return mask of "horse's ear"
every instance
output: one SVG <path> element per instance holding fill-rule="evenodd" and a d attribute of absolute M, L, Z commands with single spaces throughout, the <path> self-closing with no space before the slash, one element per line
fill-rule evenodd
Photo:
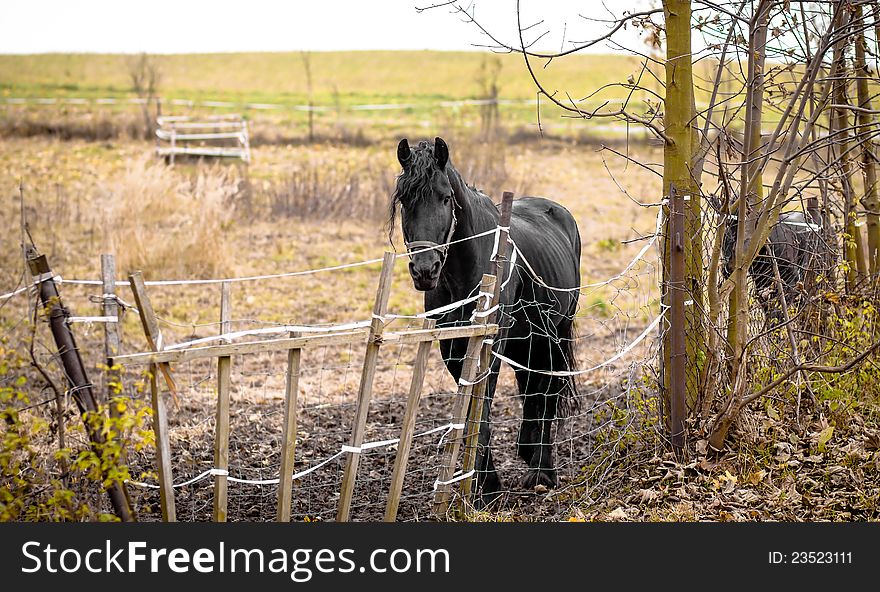
<path fill-rule="evenodd" d="M 411 157 L 411 150 L 409 146 L 407 138 L 403 138 L 399 143 L 397 149 L 397 156 L 400 163 L 402 167 L 406 167 Z"/>
<path fill-rule="evenodd" d="M 442 138 L 435 137 L 434 154 L 437 164 L 438 170 L 444 171 L 449 158 L 448 146 Z"/>

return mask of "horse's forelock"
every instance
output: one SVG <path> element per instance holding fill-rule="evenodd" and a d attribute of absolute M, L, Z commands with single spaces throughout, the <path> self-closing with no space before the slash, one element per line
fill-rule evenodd
<path fill-rule="evenodd" d="M 425 141 L 421 141 L 411 152 L 409 161 L 397 178 L 394 192 L 390 205 L 388 225 L 389 239 L 393 234 L 398 204 L 407 208 L 418 201 L 429 198 L 433 193 L 432 181 L 435 169 L 433 145 Z"/>

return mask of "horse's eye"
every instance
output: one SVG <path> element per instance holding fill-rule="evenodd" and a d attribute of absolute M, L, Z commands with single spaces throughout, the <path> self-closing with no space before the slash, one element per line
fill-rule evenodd
<path fill-rule="evenodd" d="M 443 197 L 444 203 L 449 203 L 450 199 L 451 199 L 451 195 L 447 195 Z"/>

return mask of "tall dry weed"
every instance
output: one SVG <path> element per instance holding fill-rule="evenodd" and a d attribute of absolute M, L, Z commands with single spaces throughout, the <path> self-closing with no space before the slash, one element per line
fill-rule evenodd
<path fill-rule="evenodd" d="M 291 217 L 306 220 L 359 220 L 372 221 L 381 219 L 387 215 L 387 209 L 395 177 L 384 167 L 365 165 L 359 160 L 309 158 L 292 166 L 289 171 L 279 182 L 268 188 L 266 199 L 271 217 Z"/>
<path fill-rule="evenodd" d="M 217 167 L 199 168 L 193 177 L 145 158 L 132 162 L 119 177 L 100 186 L 98 198 L 104 207 L 106 246 L 115 255 L 121 272 L 140 270 L 149 278 L 206 278 L 232 272 L 234 258 L 228 235 L 235 221 L 235 200 L 239 186 L 231 171 Z"/>

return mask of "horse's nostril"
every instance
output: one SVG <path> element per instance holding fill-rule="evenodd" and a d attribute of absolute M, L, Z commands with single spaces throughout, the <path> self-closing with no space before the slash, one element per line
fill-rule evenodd
<path fill-rule="evenodd" d="M 414 276 L 415 274 L 415 267 L 413 263 L 414 262 L 409 262 L 408 265 L 408 267 L 410 274 Z"/>
<path fill-rule="evenodd" d="M 440 271 L 441 265 L 440 261 L 435 261 L 432 266 L 431 270 L 432 276 L 436 276 Z"/>

